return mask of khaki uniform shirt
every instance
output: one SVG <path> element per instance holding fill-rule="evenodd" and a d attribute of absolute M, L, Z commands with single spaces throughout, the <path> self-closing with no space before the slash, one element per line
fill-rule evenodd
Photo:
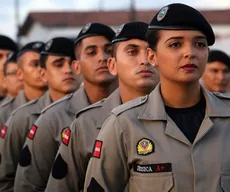
<path fill-rule="evenodd" d="M 42 109 L 51 104 L 51 100 L 48 92 L 38 99 L 33 100 L 22 106 L 16 109 L 10 116 L 5 124 L 6 130 L 5 134 L 4 139 L 1 139 L 2 150 L 0 152 L 2 158 L 0 164 L 0 192 L 8 191 L 6 192 L 13 191 L 14 182 L 16 171 L 17 165 L 19 161 L 20 153 L 26 138 L 28 132 L 34 123 L 41 113 Z"/>
<path fill-rule="evenodd" d="M 74 93 L 67 96 L 52 104 L 43 110 L 41 116 L 37 120 L 32 128 L 29 133 L 22 151 L 16 175 L 14 190 L 15 192 L 40 191 L 45 191 L 46 186 L 53 163 L 58 149 L 62 141 L 65 137 L 69 132 L 69 126 L 73 121 L 77 112 L 86 107 L 90 104 L 87 97 L 83 87 Z"/>
<path fill-rule="evenodd" d="M 101 130 L 97 139 L 93 153 L 93 157 L 89 163 L 86 176 L 84 191 L 91 192 L 95 191 L 100 192 L 122 192 L 127 184 L 129 184 L 129 192 L 135 192 L 213 192 L 230 191 L 230 155 L 229 151 L 230 147 L 230 114 L 229 99 L 219 98 L 213 94 L 202 89 L 206 102 L 206 113 L 197 135 L 193 143 L 190 143 L 177 126 L 167 114 L 165 111 L 165 106 L 160 93 L 160 85 L 148 96 L 140 98 L 120 106 L 114 109 L 111 116 L 107 119 Z"/>
<path fill-rule="evenodd" d="M 20 91 L 18 95 L 14 98 L 12 98 L 5 102 L 0 105 L 0 128 L 2 129 L 3 126 L 9 117 L 10 115 L 15 109 L 24 104 L 27 103 L 27 100 L 25 96 L 24 91 Z"/>
<path fill-rule="evenodd" d="M 109 115 L 113 108 L 114 108 L 121 104 L 119 90 L 114 91 L 108 98 L 98 102 L 84 109 L 77 114 L 77 118 L 72 124 L 70 128 L 71 130 L 71 134 L 70 141 L 68 145 L 62 143 L 57 154 L 57 155 L 49 181 L 47 185 L 46 192 L 54 191 L 56 192 L 73 191 L 77 192 L 83 190 L 85 176 L 88 163 L 91 156 L 92 151 L 95 140 L 100 130 L 103 123 Z"/>

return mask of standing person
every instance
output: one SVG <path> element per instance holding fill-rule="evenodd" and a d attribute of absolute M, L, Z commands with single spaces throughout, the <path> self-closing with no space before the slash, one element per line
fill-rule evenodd
<path fill-rule="evenodd" d="M 227 54 L 222 51 L 218 50 L 211 50 L 209 53 L 208 63 L 207 63 L 205 71 L 201 79 L 201 81 L 204 86 L 208 91 L 215 92 L 219 92 L 223 93 L 227 92 L 230 80 L 230 58 Z"/>
<path fill-rule="evenodd" d="M 160 77 L 160 84 L 153 90 L 149 96 L 142 97 L 114 109 L 102 128 L 97 138 L 93 152 L 93 156 L 90 160 L 87 171 L 84 191 L 91 192 L 122 192 L 128 183 L 130 192 L 174 191 L 209 192 L 226 191 L 230 189 L 229 175 L 230 169 L 229 161 L 230 157 L 229 150 L 230 142 L 228 138 L 230 121 L 230 115 L 229 98 L 220 98 L 202 88 L 199 81 L 204 72 L 208 58 L 209 46 L 214 44 L 215 38 L 212 28 L 205 18 L 195 9 L 187 5 L 175 3 L 164 7 L 158 12 L 149 25 L 147 37 L 150 48 L 147 49 L 148 61 L 158 69 Z"/>
<path fill-rule="evenodd" d="M 23 148 L 20 158 L 19 165 L 17 170 L 14 190 L 15 192 L 22 191 L 20 192 L 33 191 L 43 191 L 45 190 L 49 175 L 58 149 L 63 138 L 68 138 L 70 131 L 69 127 L 75 117 L 75 114 L 80 110 L 91 104 L 96 102 L 106 97 L 116 89 L 117 85 L 116 78 L 110 74 L 107 65 L 107 61 L 111 54 L 111 41 L 115 34 L 111 28 L 105 25 L 97 23 L 86 24 L 79 34 L 75 42 L 75 61 L 73 61 L 73 66 L 78 75 L 81 72 L 84 78 L 84 87 L 81 88 L 73 94 L 69 95 L 43 110 L 42 114 L 35 123 L 33 128 L 31 130 Z"/>
<path fill-rule="evenodd" d="M 92 154 L 92 150 L 94 142 L 103 123 L 110 113 L 113 108 L 135 98 L 149 94 L 159 82 L 159 77 L 158 73 L 154 68 L 154 67 L 147 62 L 146 53 L 146 49 L 149 47 L 145 35 L 149 24 L 141 22 L 131 22 L 121 26 L 112 42 L 113 47 L 112 58 L 110 58 L 108 64 L 111 74 L 118 76 L 119 84 L 119 88 L 106 99 L 103 100 L 84 109 L 78 113 L 77 117 L 70 127 L 71 131 L 71 136 L 68 143 L 64 140 L 59 149 L 58 155 L 56 157 L 46 190 L 47 192 L 52 191 L 60 192 L 67 191 L 73 191 L 77 192 L 83 190 L 85 176 L 87 165 Z"/>
<path fill-rule="evenodd" d="M 0 102 L 4 99 L 6 94 L 6 90 L 3 79 L 4 79 L 3 68 L 4 64 L 6 61 L 9 54 L 15 51 L 18 51 L 18 47 L 16 43 L 13 40 L 6 36 L 2 35 L 0 35 Z"/>
<path fill-rule="evenodd" d="M 8 120 L 5 125 L 6 129 L 4 136 L 4 139 L 2 139 L 0 145 L 2 145 L 0 153 L 2 158 L 0 164 L 0 192 L 13 191 L 13 188 L 17 165 L 19 161 L 20 154 L 28 132 L 33 125 L 33 124 L 40 115 L 43 108 L 70 93 L 73 92 L 79 88 L 81 81 L 81 77 L 76 75 L 73 70 L 72 66 L 72 62 L 74 57 L 73 41 L 67 38 L 62 37 L 54 38 L 47 42 L 41 53 L 40 64 L 42 71 L 47 82 L 49 87 L 47 92 L 41 97 L 32 101 L 27 104 L 20 107 L 14 111 Z"/>
<path fill-rule="evenodd" d="M 17 74 L 19 77 L 23 82 L 24 91 L 22 91 L 14 98 L 10 99 L 6 102 L 1 105 L 0 108 L 0 126 L 1 130 L 2 131 L 4 136 L 5 129 L 3 126 L 6 121 L 10 115 L 12 111 L 29 101 L 40 97 L 44 92 L 47 86 L 47 85 L 41 78 L 41 68 L 39 64 L 40 57 L 40 53 L 44 45 L 44 43 L 40 42 L 33 42 L 26 44 L 19 52 L 17 56 L 17 61 L 19 69 L 18 70 Z"/>
<path fill-rule="evenodd" d="M 4 78 L 4 83 L 6 87 L 7 91 L 6 96 L 7 99 L 16 97 L 18 94 L 23 88 L 23 84 L 22 79 L 21 81 L 17 75 L 18 68 L 17 61 L 17 56 L 18 52 L 12 52 L 8 57 L 5 63 L 4 64 L 3 70 Z"/>

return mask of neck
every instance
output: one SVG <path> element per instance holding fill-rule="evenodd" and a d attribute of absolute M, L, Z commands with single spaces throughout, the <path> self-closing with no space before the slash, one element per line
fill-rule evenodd
<path fill-rule="evenodd" d="M 117 81 L 110 83 L 106 86 L 104 85 L 98 86 L 100 85 L 94 85 L 88 82 L 84 81 L 84 88 L 88 97 L 89 102 L 92 104 L 98 101 L 108 97 L 118 86 L 117 85 Z"/>
<path fill-rule="evenodd" d="M 26 97 L 28 101 L 39 98 L 42 94 L 43 96 L 44 90 L 41 89 L 28 86 L 24 86 L 24 92 Z"/>
<path fill-rule="evenodd" d="M 119 87 L 120 95 L 122 103 L 125 103 L 132 100 L 137 98 L 140 97 L 150 94 L 153 89 L 154 88 L 146 88 L 138 90 L 136 89 L 132 89 L 125 87 L 120 84 Z"/>
<path fill-rule="evenodd" d="M 67 95 L 67 93 L 59 92 L 51 88 L 47 89 L 49 90 L 50 97 L 52 102 L 58 101 L 57 100 L 62 98 L 63 97 Z"/>
<path fill-rule="evenodd" d="M 195 105 L 200 101 L 201 97 L 200 85 L 199 82 L 192 83 L 190 84 L 186 84 L 182 86 L 181 84 L 166 82 L 162 83 L 161 81 L 161 93 L 165 104 L 171 107 L 176 108 L 184 108 L 191 107 Z"/>

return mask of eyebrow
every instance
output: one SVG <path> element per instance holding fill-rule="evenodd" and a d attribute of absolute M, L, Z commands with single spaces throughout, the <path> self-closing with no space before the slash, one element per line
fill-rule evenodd
<path fill-rule="evenodd" d="M 86 47 L 85 50 L 89 49 L 93 49 L 98 47 L 98 45 L 90 45 Z M 111 43 L 107 43 L 103 45 L 105 48 L 106 48 L 112 45 Z"/>
<path fill-rule="evenodd" d="M 41 60 L 37 59 L 34 59 L 29 62 L 30 64 L 34 62 L 39 62 Z"/>
<path fill-rule="evenodd" d="M 166 42 L 173 39 L 184 39 L 184 37 L 182 36 L 173 36 L 175 37 L 171 37 L 164 42 Z M 204 36 L 196 36 L 192 39 L 206 39 L 204 40 L 208 39 Z"/>
<path fill-rule="evenodd" d="M 66 58 L 63 57 L 59 58 L 51 62 L 54 63 L 64 61 L 65 59 Z"/>
<path fill-rule="evenodd" d="M 123 49 L 134 48 L 139 48 L 139 45 L 133 44 L 129 44 Z"/>

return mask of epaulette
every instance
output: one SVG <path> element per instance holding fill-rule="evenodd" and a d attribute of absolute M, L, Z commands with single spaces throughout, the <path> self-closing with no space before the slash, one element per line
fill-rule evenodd
<path fill-rule="evenodd" d="M 217 92 L 213 92 L 214 95 L 219 98 L 226 99 L 230 99 L 230 93 L 223 93 Z"/>
<path fill-rule="evenodd" d="M 68 100 L 72 97 L 74 93 L 71 93 L 58 100 L 52 103 L 46 107 L 40 112 L 43 113 L 54 106 L 66 100 Z"/>
<path fill-rule="evenodd" d="M 11 116 L 14 116 L 16 112 L 22 109 L 23 108 L 33 104 L 38 103 L 36 102 L 40 99 L 38 98 L 33 100 L 32 100 L 22 105 L 14 110 L 11 114 Z"/>
<path fill-rule="evenodd" d="M 105 99 L 103 99 L 93 104 L 88 106 L 81 110 L 76 114 L 76 118 L 80 116 L 79 115 L 83 113 L 92 109 L 102 107 L 103 103 L 104 103 Z"/>
<path fill-rule="evenodd" d="M 12 99 L 9 99 L 5 102 L 0 105 L 0 107 L 4 107 L 10 103 L 12 103 L 13 102 L 15 98 L 10 98 Z"/>
<path fill-rule="evenodd" d="M 125 111 L 127 111 L 127 110 L 141 105 L 145 103 L 146 103 L 147 99 L 148 99 L 148 95 L 142 97 L 140 97 L 130 101 L 124 104 L 120 105 L 112 110 L 112 113 L 116 115 L 117 116 Z"/>

